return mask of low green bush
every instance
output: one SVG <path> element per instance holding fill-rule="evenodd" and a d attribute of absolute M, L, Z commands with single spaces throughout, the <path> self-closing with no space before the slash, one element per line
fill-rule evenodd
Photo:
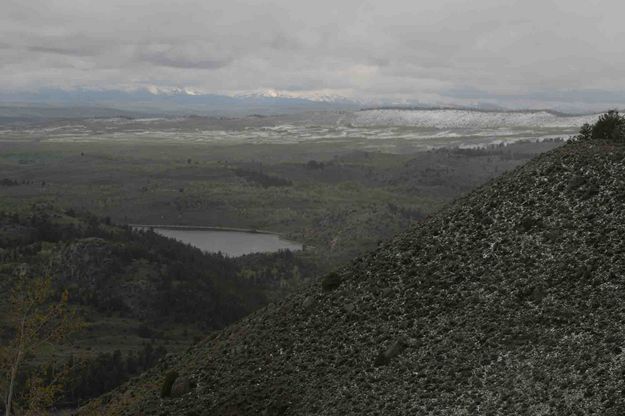
<path fill-rule="evenodd" d="M 578 138 L 584 140 L 614 140 L 625 141 L 625 117 L 621 116 L 616 110 L 612 110 L 600 116 L 595 124 L 591 125 L 587 123 L 582 126 L 579 132 Z"/>
<path fill-rule="evenodd" d="M 161 396 L 162 398 L 169 397 L 171 394 L 171 390 L 174 383 L 178 376 L 178 373 L 175 371 L 171 371 L 166 374 L 166 375 L 161 388 Z"/>
<path fill-rule="evenodd" d="M 331 291 L 339 287 L 341 283 L 341 278 L 336 272 L 332 272 L 322 278 L 321 282 L 323 291 L 326 292 Z"/>

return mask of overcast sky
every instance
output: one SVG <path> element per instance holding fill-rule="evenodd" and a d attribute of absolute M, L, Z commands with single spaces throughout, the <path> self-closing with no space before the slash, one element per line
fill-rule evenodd
<path fill-rule="evenodd" d="M 267 90 L 306 96 L 329 94 L 371 100 L 472 103 L 489 101 L 512 106 L 557 106 L 567 102 L 599 106 L 625 103 L 625 2 L 608 0 L 376 0 L 273 0 L 269 1 L 205 0 L 0 0 L 0 91 L 36 90 L 40 88 L 94 88 L 98 89 L 181 88 L 204 93 L 234 93 Z"/>

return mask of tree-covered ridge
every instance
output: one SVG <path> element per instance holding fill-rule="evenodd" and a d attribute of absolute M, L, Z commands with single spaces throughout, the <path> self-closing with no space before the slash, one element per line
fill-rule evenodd
<path fill-rule="evenodd" d="M 229 258 L 219 254 L 211 254 L 149 231 L 139 231 L 127 226 L 116 226 L 107 218 L 99 218 L 89 213 L 58 209 L 47 204 L 40 204 L 20 211 L 0 212 L 0 348 L 10 345 L 17 335 L 7 319 L 12 313 L 9 295 L 17 283 L 28 285 L 43 276 L 49 277 L 52 299 L 65 293 L 70 308 L 81 316 L 85 323 L 84 328 L 62 345 L 31 352 L 15 384 L 21 398 L 32 376 L 47 383 L 55 380 L 54 402 L 56 406 L 74 406 L 105 392 L 154 365 L 169 350 L 177 351 L 199 341 L 201 333 L 221 328 L 241 318 L 266 303 L 268 298 L 279 297 L 291 287 L 313 277 L 316 269 L 306 259 L 289 252 L 250 255 L 239 258 Z"/>
<path fill-rule="evenodd" d="M 616 140 L 577 140 L 550 152 L 476 190 L 325 279 L 246 318 L 200 344 L 176 360 L 167 361 L 115 394 L 104 407 L 107 414 L 187 414 L 356 415 L 474 414 L 497 415 L 620 415 L 625 413 L 625 355 L 625 304 L 621 296 L 625 287 L 625 148 Z M 177 374 L 179 390 L 176 395 L 162 399 L 160 388 L 167 374 Z"/>
<path fill-rule="evenodd" d="M 127 227 L 114 226 L 106 219 L 100 219 L 88 214 L 77 214 L 72 211 L 61 213 L 46 207 L 35 207 L 31 213 L 0 213 L 0 255 L 6 280 L 19 268 L 31 274 L 50 272 L 56 285 L 68 289 L 73 302 L 94 307 L 103 312 L 114 312 L 141 319 L 163 319 L 182 321 L 202 322 L 206 328 L 219 328 L 243 316 L 264 302 L 249 283 L 240 278 L 236 262 L 221 255 L 203 253 L 198 249 L 158 235 L 150 231 L 140 232 Z"/>

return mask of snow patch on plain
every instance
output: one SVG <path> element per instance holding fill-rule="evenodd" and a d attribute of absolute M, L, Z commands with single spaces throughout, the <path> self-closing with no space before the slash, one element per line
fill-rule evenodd
<path fill-rule="evenodd" d="M 438 110 L 412 110 L 390 109 L 380 109 L 378 110 L 364 110 L 355 113 L 351 123 L 356 126 L 404 126 L 449 129 L 462 129 L 525 128 L 578 128 L 585 123 L 594 123 L 599 114 L 575 116 L 560 115 L 546 111 L 526 112 L 494 112 L 446 109 Z"/>

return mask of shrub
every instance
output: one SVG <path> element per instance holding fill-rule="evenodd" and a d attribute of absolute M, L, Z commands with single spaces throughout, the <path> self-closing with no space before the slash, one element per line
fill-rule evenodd
<path fill-rule="evenodd" d="M 592 129 L 592 139 L 622 139 L 625 132 L 625 118 L 618 113 L 618 111 L 610 111 L 607 113 L 602 115 L 595 124 Z"/>
<path fill-rule="evenodd" d="M 616 110 L 612 110 L 602 115 L 601 115 L 594 125 L 584 124 L 579 132 L 578 138 L 582 139 L 605 140 L 625 140 L 625 117 L 621 116 Z"/>
<path fill-rule="evenodd" d="M 339 287 L 341 283 L 341 277 L 335 272 L 333 272 L 323 277 L 321 282 L 323 291 L 327 292 L 335 289 Z"/>
<path fill-rule="evenodd" d="M 174 383 L 178 376 L 178 373 L 175 371 L 171 371 L 166 374 L 166 375 L 162 385 L 161 392 L 161 396 L 162 398 L 169 397 L 171 394 L 171 390 Z"/>
<path fill-rule="evenodd" d="M 587 123 L 583 124 L 579 131 L 579 133 L 577 137 L 582 140 L 587 140 L 591 138 L 592 136 L 592 128 L 593 126 Z"/>

